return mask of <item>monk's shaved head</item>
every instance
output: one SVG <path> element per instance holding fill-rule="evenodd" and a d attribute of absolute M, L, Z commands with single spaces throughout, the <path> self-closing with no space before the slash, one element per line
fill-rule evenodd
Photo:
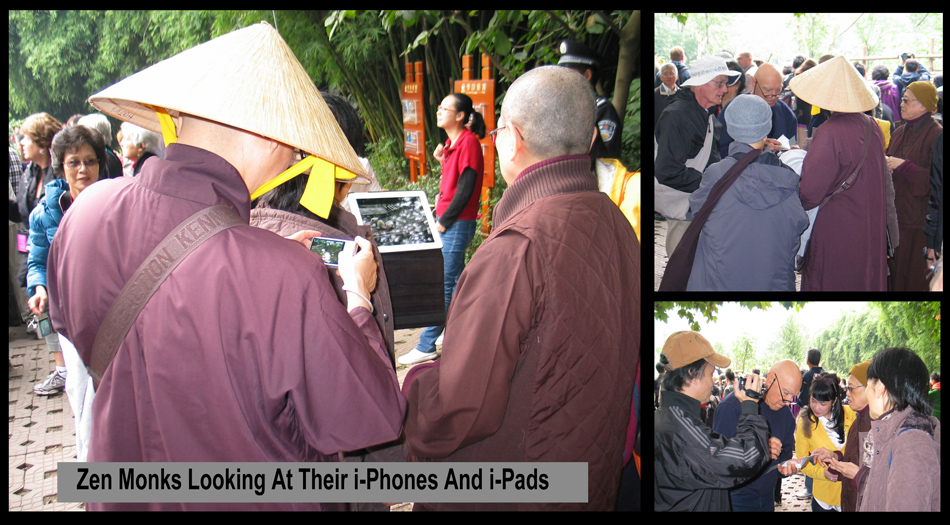
<path fill-rule="evenodd" d="M 501 115 L 503 123 L 512 123 L 521 130 L 527 147 L 538 159 L 543 160 L 567 155 L 588 154 L 594 129 L 595 105 L 593 91 L 587 80 L 573 69 L 559 66 L 542 66 L 534 69 L 518 78 L 508 89 L 502 106 Z"/>

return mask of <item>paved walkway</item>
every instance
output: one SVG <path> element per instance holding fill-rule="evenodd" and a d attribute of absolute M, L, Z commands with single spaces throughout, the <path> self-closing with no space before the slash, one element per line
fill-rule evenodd
<path fill-rule="evenodd" d="M 27 334 L 24 326 L 9 328 L 9 420 L 8 424 L 9 446 L 9 487 L 8 498 L 10 511 L 57 511 L 84 510 L 83 503 L 61 503 L 57 501 L 57 463 L 64 461 L 76 461 L 75 432 L 74 418 L 67 397 L 63 394 L 52 396 L 36 396 L 32 389 L 35 383 L 44 381 L 55 365 L 44 340 L 38 340 L 31 334 Z M 408 352 L 417 344 L 421 328 L 395 331 L 395 349 L 397 357 Z M 401 384 L 408 370 L 406 366 L 397 366 L 397 375 Z M 410 510 L 411 504 L 405 503 L 392 507 L 394 511 Z"/>

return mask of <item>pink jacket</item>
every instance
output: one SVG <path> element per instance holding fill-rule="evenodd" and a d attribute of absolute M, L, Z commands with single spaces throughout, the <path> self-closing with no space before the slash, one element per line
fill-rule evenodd
<path fill-rule="evenodd" d="M 859 512 L 872 511 L 940 511 L 940 423 L 935 417 L 918 417 L 909 406 L 902 411 L 895 411 L 871 422 L 871 430 L 865 446 L 871 457 L 870 469 L 858 499 Z"/>

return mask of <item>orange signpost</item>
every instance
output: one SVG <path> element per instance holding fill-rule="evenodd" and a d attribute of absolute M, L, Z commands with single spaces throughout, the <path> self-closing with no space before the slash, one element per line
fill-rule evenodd
<path fill-rule="evenodd" d="M 405 81 L 402 85 L 401 97 L 404 126 L 404 144 L 405 156 L 410 162 L 410 181 L 415 182 L 427 173 L 424 108 L 423 97 L 424 80 L 423 75 L 423 65 L 421 61 L 405 64 L 406 74 Z"/>
<path fill-rule="evenodd" d="M 480 113 L 484 119 L 487 132 L 495 129 L 495 90 L 496 82 L 492 75 L 489 57 L 485 54 L 481 54 L 481 79 L 473 79 L 473 63 L 474 59 L 472 55 L 466 55 L 462 57 L 463 72 L 461 80 L 456 80 L 454 84 L 454 91 L 468 95 L 472 100 L 474 109 Z M 484 159 L 484 173 L 481 194 L 481 215 L 483 219 L 483 232 L 488 233 L 490 229 L 489 210 L 494 183 L 495 165 L 495 150 L 490 138 L 487 134 L 480 142 Z"/>

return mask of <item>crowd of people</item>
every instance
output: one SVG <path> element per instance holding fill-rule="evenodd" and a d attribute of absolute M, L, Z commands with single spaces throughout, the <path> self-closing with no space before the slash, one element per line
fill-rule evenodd
<path fill-rule="evenodd" d="M 655 422 L 655 511 L 711 511 L 770 512 L 782 503 L 782 479 L 800 473 L 805 476 L 805 489 L 794 497 L 810 500 L 813 512 L 890 511 L 940 511 L 940 373 L 929 373 L 922 359 L 907 348 L 884 348 L 871 359 L 852 365 L 846 375 L 823 369 L 820 349 L 807 350 L 802 367 L 790 359 L 774 363 L 763 378 L 758 368 L 746 375 L 732 372 L 730 358 L 717 353 L 701 333 L 686 331 L 672 334 L 665 343 L 656 368 L 658 375 L 654 392 Z"/>
<path fill-rule="evenodd" d="M 670 259 L 658 290 L 723 291 L 737 290 L 796 291 L 796 272 L 801 273 L 801 291 L 920 291 L 942 289 L 942 74 L 933 75 L 911 54 L 904 53 L 893 73 L 884 65 L 875 65 L 868 80 L 863 62 L 850 63 L 844 56 L 826 55 L 817 60 L 800 56 L 788 67 L 755 59 L 750 51 L 734 56 L 728 51 L 688 61 L 682 48 L 674 47 L 669 62 L 657 66 L 655 85 L 655 189 L 656 219 L 666 221 L 666 252 Z"/>
<path fill-rule="evenodd" d="M 465 94 L 451 93 L 438 105 L 438 124 L 449 138 L 434 154 L 443 167 L 436 213 L 445 251 L 447 324 L 426 331 L 418 348 L 400 363 L 417 364 L 399 385 L 387 277 L 369 227 L 358 224 L 343 199 L 354 187 L 380 190 L 363 155 L 362 122 L 345 98 L 318 90 L 276 30 L 264 23 L 235 31 L 167 59 L 89 97 L 99 112 L 65 125 L 43 112 L 27 118 L 21 127 L 20 153 L 11 148 L 10 228 L 26 237 L 10 259 L 24 275 L 11 281 L 12 291 L 25 286 L 23 319 L 36 316 L 57 367 L 34 391 L 42 396 L 66 391 L 77 420 L 77 458 L 92 462 L 264 462 L 363 461 L 585 462 L 589 467 L 587 503 L 431 504 L 430 509 L 630 509 L 639 501 L 636 384 L 639 380 L 640 258 L 637 221 L 599 188 L 594 161 L 619 144 L 619 123 L 606 123 L 586 71 L 593 67 L 583 46 L 566 45 L 561 65 L 535 67 L 515 80 L 507 90 L 497 129 L 489 131 Z M 461 263 L 473 233 L 482 171 L 480 137 L 491 136 L 507 188 L 494 213 L 494 228 L 467 266 Z M 345 509 L 345 504 L 305 502 L 272 505 L 246 501 L 227 504 L 89 502 L 86 509 Z M 319 235 L 354 240 L 358 248 L 330 270 L 306 246 Z M 107 115 L 122 120 L 116 151 Z M 436 356 L 433 343 L 444 327 L 443 352 Z"/>

